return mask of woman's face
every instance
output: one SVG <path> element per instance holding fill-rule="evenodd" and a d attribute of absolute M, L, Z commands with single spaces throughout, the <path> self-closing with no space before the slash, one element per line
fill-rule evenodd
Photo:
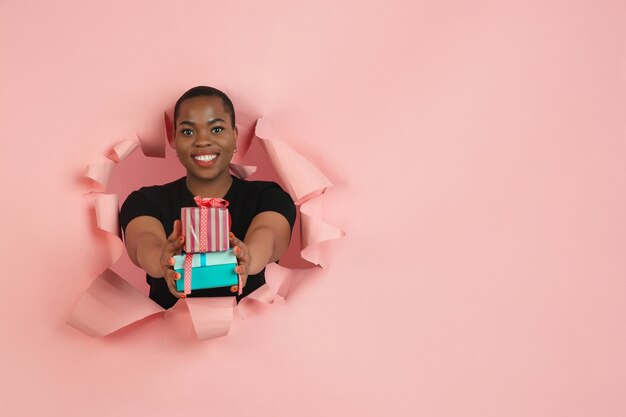
<path fill-rule="evenodd" d="M 222 175 L 229 175 L 229 165 L 236 147 L 237 129 L 232 127 L 231 118 L 224 108 L 222 100 L 218 97 L 198 96 L 183 101 L 179 107 L 179 112 L 175 127 L 175 146 L 178 157 L 187 170 L 187 175 L 207 180 L 216 178 Z"/>

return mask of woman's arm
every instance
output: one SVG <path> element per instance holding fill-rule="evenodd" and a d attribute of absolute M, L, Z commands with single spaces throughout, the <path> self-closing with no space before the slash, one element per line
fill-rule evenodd
<path fill-rule="evenodd" d="M 288 248 L 290 239 L 291 231 L 290 226 L 286 218 L 277 212 L 268 211 L 260 213 L 254 217 L 244 239 L 244 241 L 248 247 L 251 255 L 251 262 L 249 266 L 249 274 L 253 275 L 259 273 L 267 264 L 277 261 Z"/>
<path fill-rule="evenodd" d="M 248 275 L 253 275 L 259 273 L 267 264 L 277 261 L 280 257 L 288 248 L 291 232 L 290 224 L 284 216 L 276 212 L 271 211 L 267 211 L 258 214 L 254 217 L 247 232 L 243 242 L 231 235 L 231 244 L 238 259 L 239 263 L 237 270 L 245 284 Z"/>
<path fill-rule="evenodd" d="M 181 277 L 173 269 L 174 261 L 173 256 L 180 253 L 184 243 L 181 233 L 181 224 L 179 220 L 175 221 L 172 234 L 166 238 L 163 226 L 156 218 L 149 216 L 139 216 L 131 221 L 125 229 L 125 243 L 129 257 L 133 263 L 155 278 L 165 278 L 172 294 L 178 297 L 182 297 L 184 293 L 176 291 L 175 281 Z"/>

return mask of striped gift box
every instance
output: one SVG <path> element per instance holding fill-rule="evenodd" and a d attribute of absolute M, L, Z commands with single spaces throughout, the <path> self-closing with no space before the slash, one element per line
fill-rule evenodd
<path fill-rule="evenodd" d="M 189 253 L 216 252 L 229 250 L 229 235 L 231 221 L 229 212 L 227 208 L 228 201 L 218 198 L 205 198 L 195 197 L 194 199 L 199 207 L 185 207 L 181 209 L 182 232 L 185 238 L 185 243 L 184 252 Z"/>

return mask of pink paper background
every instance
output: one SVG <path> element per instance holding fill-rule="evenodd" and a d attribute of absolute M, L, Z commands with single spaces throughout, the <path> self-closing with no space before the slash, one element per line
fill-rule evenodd
<path fill-rule="evenodd" d="M 421 1 L 213 2 L 115 1 L 98 4 L 67 0 L 53 2 L 3 1 L 0 5 L 0 122 L 4 144 L 0 157 L 4 261 L 0 369 L 0 414 L 5 415 L 108 416 L 112 415 L 261 416 L 626 416 L 626 169 L 626 4 L 622 1 Z M 72 307 L 92 281 L 109 263 L 104 235 L 97 230 L 82 172 L 118 141 L 162 120 L 162 110 L 187 88 L 202 83 L 228 90 L 241 110 L 270 119 L 283 140 L 312 161 L 337 185 L 320 198 L 324 219 L 348 232 L 345 238 L 332 244 L 334 251 L 328 269 L 311 272 L 286 302 L 267 306 L 246 320 L 236 319 L 228 336 L 208 342 L 196 341 L 186 308 L 175 308 L 167 320 L 156 315 L 105 338 L 93 339 L 64 324 Z M 111 178 L 112 188 L 176 179 L 183 171 L 168 159 L 147 159 L 137 150 Z M 140 272 L 128 280 L 145 290 Z"/>

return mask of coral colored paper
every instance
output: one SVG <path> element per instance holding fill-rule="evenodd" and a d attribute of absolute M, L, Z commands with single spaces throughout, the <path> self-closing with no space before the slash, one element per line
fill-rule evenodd
<path fill-rule="evenodd" d="M 255 172 L 256 172 L 257 168 L 256 166 L 250 166 L 233 163 L 231 161 L 230 166 L 230 168 L 231 172 L 235 174 L 238 178 L 245 179 L 251 175 Z"/>
<path fill-rule="evenodd" d="M 111 150 L 106 156 L 114 162 L 118 163 L 122 161 L 136 149 L 137 149 L 139 145 L 139 141 L 135 138 L 136 139 L 124 139 L 114 146 Z"/>
<path fill-rule="evenodd" d="M 38 2 L 0 1 L 1 90 L 3 229 L 9 261 L 4 271 L 0 415 L 70 417 L 148 416 L 291 417 L 626 417 L 626 256 L 626 1 L 329 1 L 323 2 L 249 1 L 186 1 Z M 228 337 L 198 344 L 185 302 L 97 340 L 62 324 L 73 305 L 107 266 L 146 294 L 144 275 L 125 258 L 114 264 L 103 245 L 118 238 L 97 229 L 93 210 L 95 181 L 75 178 L 111 146 L 160 117 L 184 90 L 202 83 L 232 92 L 241 140 L 233 162 L 259 166 L 259 179 L 275 180 L 274 170 L 244 152 L 266 151 L 244 130 L 261 115 L 284 135 L 263 137 L 282 140 L 319 168 L 337 187 L 309 201 L 322 203 L 320 220 L 346 231 L 349 237 L 322 243 L 318 247 L 338 249 L 327 262 L 330 270 L 285 271 L 289 302 L 267 305 L 252 300 L 247 323 L 234 318 Z M 159 159 L 145 157 L 139 148 L 113 169 L 105 191 L 123 197 L 132 189 L 173 180 L 185 174 L 169 148 L 162 170 Z M 272 290 L 278 270 L 270 265 L 265 276 Z M 290 255 L 299 255 L 299 230 L 295 230 Z M 391 211 L 383 216 L 375 202 L 382 198 Z M 38 253 L 21 249 L 30 246 L 37 237 Z"/>
<path fill-rule="evenodd" d="M 325 176 L 311 163 L 299 154 L 284 142 L 274 139 L 267 139 L 273 136 L 273 132 L 265 119 L 258 119 L 255 134 L 267 152 L 276 170 L 280 176 L 288 192 L 296 204 L 300 204 L 304 201 L 319 193 L 332 184 L 329 179 Z"/>
<path fill-rule="evenodd" d="M 114 163 L 110 160 L 103 160 L 88 165 L 85 174 L 86 177 L 91 179 L 101 185 L 106 186 L 113 168 Z"/>
<path fill-rule="evenodd" d="M 102 337 L 137 321 L 164 310 L 161 306 L 148 298 L 116 273 L 107 269 L 92 283 L 73 309 L 67 324 L 93 337 Z"/>
<path fill-rule="evenodd" d="M 302 257 L 312 263 L 324 267 L 326 264 L 324 260 L 328 255 L 320 245 L 322 242 L 343 237 L 346 234 L 341 230 L 327 223 L 322 220 L 321 205 L 317 199 L 313 199 L 304 203 L 300 208 L 300 218 L 302 251 L 301 252 Z"/>
<path fill-rule="evenodd" d="M 287 298 L 293 286 L 302 280 L 310 276 L 313 271 L 318 268 L 300 269 L 295 269 L 287 268 L 275 263 L 267 265 L 266 270 L 266 284 L 272 293 L 276 294 L 276 296 L 283 298 Z"/>
<path fill-rule="evenodd" d="M 194 328 L 199 339 L 204 340 L 220 337 L 227 335 L 230 329 L 232 321 L 234 309 L 236 305 L 236 301 L 235 297 L 195 297 L 193 298 L 187 298 L 186 302 L 193 321 Z"/>
<path fill-rule="evenodd" d="M 173 117 L 170 117 L 168 113 L 164 112 L 163 118 L 167 141 L 168 142 L 170 146 L 174 147 L 174 128 Z"/>
<path fill-rule="evenodd" d="M 332 183 L 313 165 L 284 142 L 269 138 L 274 134 L 268 122 L 263 119 L 258 119 L 256 127 L 256 136 L 264 147 L 292 198 L 297 204 L 301 204 L 300 210 L 301 218 L 301 256 L 311 263 L 324 267 L 324 258 L 328 255 L 319 244 L 324 241 L 340 238 L 344 236 L 344 232 L 322 220 L 321 206 L 315 197 L 320 196 Z"/>
<path fill-rule="evenodd" d="M 121 238 L 118 214 L 118 196 L 115 194 L 97 194 L 95 201 L 96 216 L 97 224 L 99 228 L 116 236 Z"/>
<path fill-rule="evenodd" d="M 237 307 L 238 311 L 240 317 L 244 319 L 248 316 L 254 307 L 254 304 L 258 303 L 265 304 L 271 304 L 275 301 L 278 296 L 278 293 L 273 291 L 266 283 L 247 296 L 241 299 Z M 268 271 L 266 268 L 266 279 L 267 277 Z"/>
<path fill-rule="evenodd" d="M 164 113 L 159 120 L 159 118 L 155 118 L 153 124 L 136 133 L 138 138 L 143 152 L 146 156 L 163 158 L 165 155 L 165 145 L 168 138 L 168 129 L 169 125 L 167 124 L 168 116 Z"/>

